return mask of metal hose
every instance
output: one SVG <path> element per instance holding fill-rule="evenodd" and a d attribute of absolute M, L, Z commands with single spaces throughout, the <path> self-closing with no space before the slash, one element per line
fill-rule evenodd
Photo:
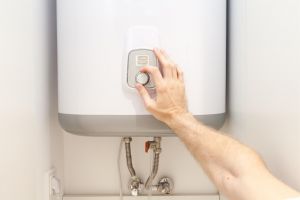
<path fill-rule="evenodd" d="M 128 138 L 124 138 L 125 144 L 126 156 L 127 166 L 129 171 L 131 175 L 131 177 L 137 176 L 136 175 L 135 170 L 134 170 L 132 162 L 131 150 L 130 141 L 131 143 L 131 139 L 130 137 Z"/>
<path fill-rule="evenodd" d="M 153 164 L 150 176 L 148 178 L 145 184 L 145 188 L 149 190 L 156 175 L 157 175 L 159 163 L 159 156 L 161 152 L 161 137 L 154 137 L 154 141 L 153 139 L 154 144 L 155 144 L 153 148 L 154 156 Z"/>
<path fill-rule="evenodd" d="M 152 184 L 153 180 L 157 174 L 158 170 L 159 162 L 159 154 L 161 153 L 157 152 L 155 153 L 154 154 L 154 159 L 151 173 L 147 180 L 145 184 L 145 188 L 147 189 L 151 189 L 150 188 Z"/>

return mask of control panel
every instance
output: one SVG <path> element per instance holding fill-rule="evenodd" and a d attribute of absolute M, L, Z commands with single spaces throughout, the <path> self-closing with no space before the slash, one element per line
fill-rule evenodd
<path fill-rule="evenodd" d="M 153 66 L 158 67 L 158 62 L 156 57 L 153 51 L 149 49 L 136 49 L 130 51 L 128 56 L 127 71 L 127 83 L 129 87 L 134 88 L 137 83 L 139 83 L 143 85 L 147 88 L 152 89 L 150 88 L 155 88 L 155 85 L 153 80 L 150 74 L 142 72 L 140 72 L 140 68 L 146 66 Z"/>

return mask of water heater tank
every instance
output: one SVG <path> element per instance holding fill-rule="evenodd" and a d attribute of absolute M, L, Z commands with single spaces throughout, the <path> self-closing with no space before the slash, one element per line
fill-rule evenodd
<path fill-rule="evenodd" d="M 142 100 L 134 88 L 136 82 L 144 83 L 151 90 L 155 92 L 155 86 L 150 77 L 145 74 L 139 74 L 139 67 L 150 64 L 158 66 L 157 59 L 152 51 L 154 47 L 163 48 L 176 63 L 183 69 L 189 110 L 193 115 L 204 123 L 215 128 L 220 128 L 223 124 L 225 115 L 226 67 L 226 0 L 87 0 L 58 0 L 57 5 L 58 68 L 59 121 L 63 129 L 74 134 L 96 136 L 173 136 L 172 131 L 165 125 L 154 118 L 145 110 Z"/>

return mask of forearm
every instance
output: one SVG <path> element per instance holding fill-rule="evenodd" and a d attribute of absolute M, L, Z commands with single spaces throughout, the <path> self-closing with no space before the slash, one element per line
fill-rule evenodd
<path fill-rule="evenodd" d="M 172 117 L 166 122 L 168 125 L 186 145 L 190 151 L 199 162 L 203 168 L 221 192 L 228 196 L 231 199 L 264 199 L 260 197 L 264 197 L 266 199 L 281 199 L 297 195 L 297 193 L 279 181 L 270 174 L 261 158 L 252 150 L 239 142 L 227 136 L 207 127 L 199 122 L 190 114 L 183 114 Z M 257 192 L 260 187 L 262 192 Z"/>
<path fill-rule="evenodd" d="M 241 167 L 238 163 L 241 162 L 246 163 L 247 161 L 247 166 L 249 166 L 249 159 L 257 166 L 259 165 L 265 169 L 265 166 L 263 162 L 255 152 L 249 148 L 241 144 L 237 141 L 223 134 L 220 134 L 219 132 L 204 125 L 200 122 L 195 119 L 190 113 L 185 113 L 187 114 L 178 115 L 171 118 L 167 122 L 168 126 L 175 132 L 186 145 L 187 147 L 193 154 L 201 163 L 203 167 L 214 165 L 216 165 L 231 174 L 237 176 L 247 171 L 246 165 Z"/>
<path fill-rule="evenodd" d="M 156 86 L 156 98 L 152 98 L 144 86 L 138 83 L 136 87 L 141 96 L 148 111 L 157 119 L 167 124 L 181 139 L 194 156 L 199 162 L 221 192 L 232 200 L 248 200 L 264 199 L 281 200 L 285 198 L 298 195 L 298 193 L 279 181 L 271 175 L 260 158 L 254 151 L 235 140 L 227 136 L 207 127 L 196 120 L 192 115 L 188 113 L 187 104 L 185 95 L 184 78 L 182 70 L 168 57 L 164 51 L 157 49 L 153 49 L 160 63 L 161 71 L 156 67 L 146 66 L 140 69 L 141 72 L 151 74 Z"/>

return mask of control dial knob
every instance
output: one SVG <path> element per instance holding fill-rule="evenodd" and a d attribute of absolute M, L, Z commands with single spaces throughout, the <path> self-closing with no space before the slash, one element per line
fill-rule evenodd
<path fill-rule="evenodd" d="M 146 85 L 149 81 L 150 79 L 149 74 L 143 72 L 139 72 L 136 76 L 135 78 L 137 83 L 144 85 Z"/>

